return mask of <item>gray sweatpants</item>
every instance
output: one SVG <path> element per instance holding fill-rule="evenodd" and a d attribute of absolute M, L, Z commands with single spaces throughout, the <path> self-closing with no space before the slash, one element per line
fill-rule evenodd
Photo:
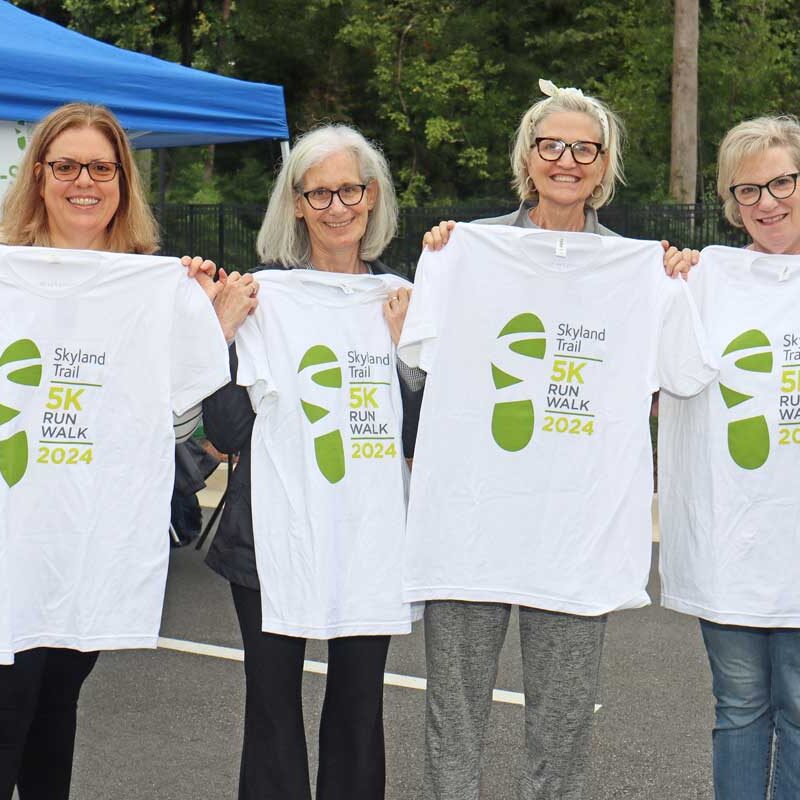
<path fill-rule="evenodd" d="M 606 616 L 586 617 L 520 607 L 520 631 L 525 701 L 526 754 L 519 792 L 520 800 L 580 800 L 583 796 Z M 478 800 L 483 747 L 497 673 L 499 655 L 506 633 L 511 607 L 507 604 L 448 601 L 428 601 L 425 612 L 427 677 L 424 800 Z"/>

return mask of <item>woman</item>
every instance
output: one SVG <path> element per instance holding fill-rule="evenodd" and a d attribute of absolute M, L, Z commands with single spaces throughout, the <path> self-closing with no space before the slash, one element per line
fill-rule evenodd
<path fill-rule="evenodd" d="M 522 203 L 516 212 L 476 223 L 617 236 L 598 222 L 597 210 L 611 199 L 623 172 L 621 156 L 622 124 L 616 115 L 602 102 L 573 88 L 559 89 L 547 80 L 538 83 L 546 98 L 534 104 L 521 118 L 511 156 L 513 183 Z M 526 695 L 526 761 L 519 795 L 527 800 L 574 799 L 583 797 L 590 747 L 592 718 L 607 616 L 582 616 L 520 606 L 520 634 Z M 425 620 L 428 682 L 426 720 L 425 800 L 478 798 L 483 743 L 499 656 L 510 614 L 510 604 L 433 600 L 426 603 Z M 680 251 L 663 241 L 665 270 L 671 275 L 686 271 L 697 259 L 696 251 Z M 455 222 L 443 222 L 424 235 L 423 245 L 437 250 L 447 242 Z M 465 685 L 455 688 L 448 679 L 448 663 L 467 663 Z M 570 692 L 563 692 L 563 681 L 570 683 Z"/>
<path fill-rule="evenodd" d="M 39 123 L 23 160 L 18 177 L 5 198 L 0 241 L 9 244 L 147 254 L 155 253 L 158 245 L 157 224 L 147 204 L 130 145 L 117 119 L 104 107 L 75 103 L 59 107 Z M 65 648 L 39 647 L 17 653 L 13 666 L 0 666 L 0 797 L 9 800 L 16 784 L 21 800 L 67 800 L 69 794 L 78 697 L 81 687 L 97 660 L 98 652 L 84 652 Z M 254 304 L 252 278 L 246 286 L 241 276 L 231 275 L 226 292 L 211 283 L 213 262 L 185 257 L 183 262 L 217 300 L 220 323 L 229 339 Z"/>
<path fill-rule="evenodd" d="M 261 451 L 248 391 L 232 383 L 204 401 L 205 432 L 222 453 L 239 453 L 239 463 L 232 476 L 228 500 L 206 563 L 230 582 L 245 649 L 246 704 L 239 790 L 240 800 L 305 800 L 311 797 L 300 691 L 306 640 L 292 620 L 293 604 L 288 601 L 289 619 L 262 618 L 262 601 L 282 598 L 292 571 L 305 573 L 309 569 L 304 537 L 292 526 L 293 539 L 287 546 L 280 529 L 275 538 L 293 564 L 268 564 L 278 572 L 268 581 L 257 572 L 251 503 L 251 472 Z M 377 259 L 396 231 L 397 207 L 387 163 L 381 153 L 355 130 L 342 125 L 320 127 L 300 138 L 279 172 L 258 239 L 259 255 L 269 270 L 315 270 L 307 278 L 323 278 L 325 273 L 340 273 L 352 279 L 359 275 L 384 275 L 389 270 Z M 320 728 L 317 798 L 382 799 L 385 779 L 382 709 L 382 680 L 389 642 L 386 625 L 367 626 L 362 635 L 340 635 L 331 631 L 305 634 L 328 640 L 328 675 Z M 407 289 L 392 290 L 382 310 L 394 344 L 398 340 L 409 298 Z M 341 563 L 324 562 L 312 568 L 312 586 L 325 586 L 342 579 L 341 569 L 351 569 L 344 557 Z M 279 469 L 266 501 L 279 506 L 283 501 L 282 486 L 293 479 Z M 409 413 L 408 391 L 403 389 L 405 455 L 413 442 L 413 413 Z M 238 359 L 236 346 L 231 348 L 231 371 L 242 381 L 242 339 Z M 311 457 L 309 466 L 314 473 L 301 473 L 296 479 L 305 486 L 317 473 Z M 386 588 L 399 599 L 399 574 L 392 565 L 393 585 Z M 332 483 L 338 479 L 317 452 L 317 462 Z M 337 529 L 333 534 L 349 542 L 361 532 Z M 289 330 L 281 350 L 287 349 L 297 337 Z M 326 607 L 323 616 L 337 616 L 339 608 Z M 365 531 L 371 540 L 381 538 L 378 532 Z M 392 481 L 402 481 L 399 470 Z"/>
<path fill-rule="evenodd" d="M 800 123 L 793 117 L 764 117 L 740 123 L 728 132 L 719 147 L 718 188 L 728 222 L 747 231 L 752 241 L 746 249 L 707 247 L 701 255 L 702 266 L 688 281 L 714 350 L 723 362 L 718 383 L 687 402 L 663 395 L 659 439 L 660 473 L 662 602 L 668 608 L 698 616 L 712 674 L 716 702 L 713 741 L 714 788 L 716 800 L 787 800 L 800 796 L 800 546 L 798 531 L 796 427 L 797 383 L 797 270 L 800 256 L 800 195 L 796 189 L 800 164 Z"/>

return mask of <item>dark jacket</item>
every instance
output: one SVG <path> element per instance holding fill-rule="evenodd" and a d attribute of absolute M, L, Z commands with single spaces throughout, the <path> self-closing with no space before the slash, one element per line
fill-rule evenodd
<path fill-rule="evenodd" d="M 226 454 L 239 454 L 239 460 L 232 473 L 225 504 L 217 532 L 206 558 L 207 565 L 231 582 L 252 589 L 260 589 L 255 558 L 251 502 L 251 438 L 255 417 L 247 390 L 234 382 L 239 368 L 235 345 L 230 346 L 230 369 L 233 380 L 203 401 L 203 422 L 206 434 L 216 448 Z M 422 392 L 412 392 L 400 381 L 403 406 L 403 423 L 402 436 L 405 457 L 413 456 Z M 370 266 L 373 274 L 396 274 L 380 262 L 372 262 Z M 283 269 L 280 265 L 268 264 L 263 269 Z M 269 492 L 269 486 L 260 489 Z"/>

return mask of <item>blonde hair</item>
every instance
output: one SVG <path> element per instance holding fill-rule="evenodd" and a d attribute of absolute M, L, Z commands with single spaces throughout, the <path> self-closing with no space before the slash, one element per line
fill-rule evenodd
<path fill-rule="evenodd" d="M 72 129 L 91 128 L 100 132 L 110 143 L 121 166 L 119 170 L 119 205 L 107 229 L 105 247 L 108 251 L 150 254 L 159 249 L 158 225 L 147 202 L 129 142 L 116 117 L 106 107 L 85 103 L 70 103 L 57 108 L 41 121 L 34 130 L 30 144 L 23 157 L 17 178 L 8 191 L 3 204 L 0 238 L 5 244 L 50 246 L 49 226 L 46 207 L 41 196 L 46 178 L 45 169 L 41 169 L 52 142 L 65 131 Z"/>
<path fill-rule="evenodd" d="M 742 162 L 749 157 L 760 155 L 772 147 L 785 147 L 791 155 L 796 169 L 800 170 L 800 123 L 794 116 L 784 115 L 782 116 L 764 116 L 742 122 L 731 129 L 724 137 L 719 147 L 718 162 L 717 191 L 722 201 L 725 216 L 730 223 L 737 227 L 744 227 L 739 207 L 730 190 Z"/>
<path fill-rule="evenodd" d="M 553 95 L 537 102 L 524 113 L 517 130 L 511 153 L 512 185 L 521 201 L 538 199 L 538 192 L 529 180 L 528 159 L 537 134 L 537 128 L 546 118 L 555 113 L 576 112 L 583 113 L 590 117 L 599 127 L 606 160 L 606 168 L 600 184 L 600 190 L 597 195 L 593 194 L 586 200 L 586 204 L 594 208 L 600 208 L 612 199 L 617 182 L 624 183 L 624 176 L 621 152 L 624 133 L 624 127 L 619 117 L 601 101 L 573 89 L 557 89 Z"/>
<path fill-rule="evenodd" d="M 310 241 L 305 221 L 295 216 L 295 201 L 301 194 L 303 187 L 302 181 L 306 171 L 336 153 L 349 152 L 355 157 L 359 167 L 361 181 L 366 184 L 376 181 L 378 190 L 375 204 L 369 215 L 365 233 L 361 241 L 360 256 L 364 261 L 373 261 L 379 257 L 396 233 L 398 212 L 395 193 L 387 161 L 379 149 L 356 130 L 342 123 L 321 126 L 301 136 L 282 165 L 273 189 L 257 240 L 257 249 L 262 262 L 277 262 L 285 266 L 307 265 L 310 260 Z"/>

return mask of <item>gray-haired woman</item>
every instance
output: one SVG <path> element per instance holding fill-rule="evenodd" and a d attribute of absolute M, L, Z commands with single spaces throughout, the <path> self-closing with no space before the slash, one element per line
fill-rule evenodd
<path fill-rule="evenodd" d="M 246 696 L 244 735 L 239 792 L 240 800 L 310 800 L 310 791 L 301 695 L 305 637 L 277 632 L 262 615 L 262 593 L 281 592 L 284 586 L 261 585 L 257 571 L 251 505 L 251 442 L 255 417 L 246 388 L 231 383 L 204 403 L 204 421 L 210 441 L 223 452 L 241 454 L 231 482 L 219 530 L 206 559 L 210 567 L 230 581 L 245 650 Z M 344 125 L 326 125 L 300 137 L 280 170 L 258 238 L 258 252 L 267 269 L 305 269 L 356 275 L 380 275 L 390 271 L 378 259 L 397 229 L 397 206 L 388 166 L 382 154 L 358 132 Z M 364 625 L 361 635 L 319 635 L 328 639 L 328 674 L 320 727 L 317 797 L 329 800 L 378 800 L 384 796 L 385 770 L 382 710 L 383 672 L 390 638 L 385 627 Z M 272 584 L 290 582 L 297 563 L 316 571 L 317 585 L 342 582 L 346 591 L 359 589 L 334 571 L 344 569 L 342 563 L 323 563 L 317 552 L 309 560 L 301 547 L 291 563 L 273 565 L 285 575 Z M 410 294 L 402 288 L 391 290 L 382 311 L 394 343 L 398 341 Z M 408 457 L 414 444 L 413 404 L 401 381 L 404 410 L 404 451 Z M 236 376 L 239 364 L 235 345 L 231 349 L 231 373 Z M 286 546 L 291 553 L 299 534 L 292 529 Z M 381 530 L 369 531 L 359 541 L 379 539 Z M 399 571 L 396 586 L 399 599 Z"/>

